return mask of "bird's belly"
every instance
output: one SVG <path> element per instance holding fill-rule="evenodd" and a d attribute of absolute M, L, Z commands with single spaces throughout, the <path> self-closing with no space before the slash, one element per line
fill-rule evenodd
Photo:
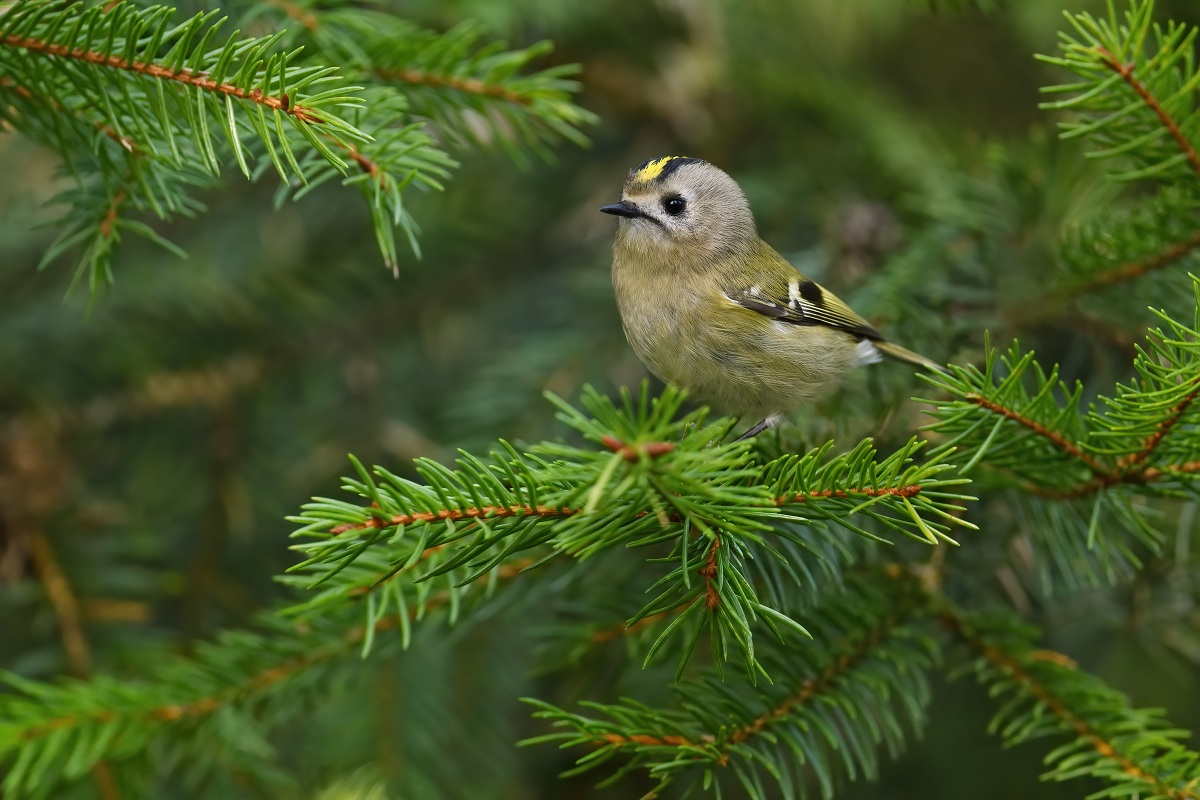
<path fill-rule="evenodd" d="M 710 405 L 717 411 L 757 418 L 788 412 L 812 402 L 824 395 L 855 362 L 854 339 L 843 332 L 817 326 L 800 329 L 793 325 L 771 320 L 750 310 L 740 317 L 737 333 L 714 327 L 712 318 L 697 324 L 694 310 L 656 308 L 654 319 L 627 320 L 626 334 L 634 350 L 650 370 L 659 377 L 687 389 L 694 400 Z"/>

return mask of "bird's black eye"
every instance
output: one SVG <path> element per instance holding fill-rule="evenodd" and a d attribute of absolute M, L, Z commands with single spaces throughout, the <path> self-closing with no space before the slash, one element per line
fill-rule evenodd
<path fill-rule="evenodd" d="M 686 202 L 683 198 L 676 196 L 672 196 L 664 199 L 662 204 L 665 211 L 672 216 L 677 216 L 683 213 L 686 207 Z"/>

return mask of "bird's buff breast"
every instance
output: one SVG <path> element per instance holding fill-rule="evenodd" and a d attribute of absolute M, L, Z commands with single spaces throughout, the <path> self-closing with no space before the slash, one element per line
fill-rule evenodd
<path fill-rule="evenodd" d="M 657 377 L 687 389 L 692 398 L 713 407 L 716 411 L 757 418 L 791 411 L 821 397 L 855 364 L 854 339 L 844 333 L 819 327 L 802 328 L 773 320 L 735 304 L 716 286 L 692 283 L 669 274 L 638 277 L 636 292 L 631 289 L 625 268 L 635 268 L 616 259 L 613 271 L 614 288 L 627 339 L 639 358 Z"/>

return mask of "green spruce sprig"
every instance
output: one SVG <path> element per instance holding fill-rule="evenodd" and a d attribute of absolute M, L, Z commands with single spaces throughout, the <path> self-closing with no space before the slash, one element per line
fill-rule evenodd
<path fill-rule="evenodd" d="M 344 484 L 362 503 L 322 498 L 305 507 L 296 536 L 313 540 L 294 547 L 306 556 L 288 581 L 319 592 L 296 612 L 308 614 L 367 595 L 368 624 L 384 613 L 401 613 L 433 583 L 449 593 L 497 569 L 520 552 L 543 561 L 568 555 L 584 559 L 614 547 L 646 550 L 649 561 L 667 568 L 647 590 L 651 597 L 627 624 L 672 612 L 674 618 L 645 656 L 648 662 L 668 641 L 686 641 L 678 669 L 683 670 L 697 642 L 707 633 L 718 666 L 737 653 L 751 673 L 762 671 L 754 652 L 756 632 L 804 634 L 804 629 L 782 609 L 793 586 L 798 594 L 812 589 L 803 576 L 821 570 L 801 529 L 859 517 L 878 523 L 879 534 L 847 521 L 844 526 L 879 543 L 888 528 L 927 543 L 947 540 L 951 525 L 964 525 L 956 515 L 967 497 L 952 490 L 965 480 L 943 475 L 950 467 L 937 460 L 917 464 L 915 442 L 882 459 L 868 443 L 844 455 L 831 456 L 829 447 L 762 465 L 754 462 L 750 442 L 720 443 L 731 421 L 708 423 L 703 409 L 679 416 L 683 394 L 672 388 L 651 401 L 644 390 L 636 402 L 626 393 L 619 406 L 589 389 L 583 397 L 589 416 L 556 399 L 561 418 L 597 446 L 543 444 L 524 456 L 506 444 L 483 459 L 462 453 L 454 470 L 426 459 L 415 462 L 419 483 L 377 467 Z"/>
<path fill-rule="evenodd" d="M 595 115 L 571 101 L 581 86 L 570 77 L 579 72 L 578 65 L 564 64 L 531 71 L 531 65 L 547 56 L 553 48 L 547 40 L 521 49 L 508 49 L 503 42 L 482 43 L 484 32 L 478 24 L 463 23 L 443 33 L 428 31 L 392 15 L 361 9 L 314 8 L 305 38 L 352 72 L 358 81 L 399 90 L 409 101 L 413 114 L 433 120 L 437 132 L 459 147 L 498 147 L 517 161 L 523 161 L 526 149 L 548 158 L 550 144 L 564 139 L 582 146 L 588 142 L 579 129 L 597 122 Z"/>
<path fill-rule="evenodd" d="M 1123 15 L 1119 15 L 1113 0 L 1107 0 L 1107 14 L 1099 19 L 1087 13 L 1066 14 L 1074 33 L 1060 32 L 1061 57 L 1037 56 L 1042 61 L 1069 69 L 1081 77 L 1082 81 L 1043 88 L 1044 92 L 1073 95 L 1066 100 L 1044 103 L 1043 108 L 1075 111 L 1078 116 L 1061 123 L 1064 138 L 1088 138 L 1094 145 L 1089 157 L 1132 162 L 1132 168 L 1114 167 L 1114 177 L 1121 180 L 1152 179 L 1193 184 L 1200 175 L 1200 157 L 1196 145 L 1200 124 L 1195 97 L 1200 75 L 1196 68 L 1194 49 L 1198 29 L 1171 21 L 1164 26 L 1154 20 L 1154 1 L 1132 2 Z"/>
<path fill-rule="evenodd" d="M 76 282 L 85 277 L 93 294 L 112 281 L 112 256 L 124 233 L 140 236 L 181 254 L 160 231 L 138 218 L 150 214 L 164 221 L 203 213 L 197 192 L 217 185 L 217 175 L 234 168 L 250 179 L 274 172 L 282 180 L 276 201 L 301 197 L 334 179 L 360 189 L 386 266 L 398 271 L 397 230 L 417 254 L 417 224 L 403 203 L 406 188 L 440 189 L 456 162 L 445 152 L 447 138 L 472 147 L 494 142 L 519 161 L 527 149 L 547 156 L 550 143 L 563 139 L 583 143 L 579 128 L 595 118 L 569 100 L 579 86 L 566 78 L 575 68 L 565 65 L 530 72 L 529 63 L 545 54 L 546 44 L 511 51 L 496 43 L 480 46 L 481 31 L 471 27 L 436 34 L 377 11 L 343 8 L 329 10 L 293 5 L 291 17 L 280 13 L 276 32 L 259 38 L 228 30 L 228 19 L 215 9 L 177 24 L 174 9 L 123 2 L 95 5 L 32 0 L 0 10 L 0 119 L 28 137 L 54 147 L 77 187 L 55 199 L 68 207 L 43 264 L 76 250 Z M 243 23 L 256 28 L 270 12 L 262 4 Z"/>
<path fill-rule="evenodd" d="M 1063 654 L 1036 648 L 1034 631 L 1009 614 L 993 612 L 967 613 L 944 604 L 940 618 L 944 627 L 952 632 L 970 658 L 963 671 L 972 671 L 999 707 L 989 727 L 1008 747 L 1048 738 L 1068 740 L 1047 753 L 1045 780 L 1068 781 L 1087 775 L 1105 782 L 1104 796 L 1134 796 L 1164 800 L 1195 800 L 1200 797 L 1200 754 L 1185 746 L 1192 734 L 1171 724 L 1159 709 L 1134 708 L 1126 696 L 1086 672 Z"/>
<path fill-rule="evenodd" d="M 908 580 L 895 581 L 877 572 L 851 579 L 846 590 L 814 609 L 810 618 L 811 638 L 788 637 L 763 647 L 760 656 L 775 679 L 769 683 L 730 682 L 715 671 L 688 679 L 674 687 L 678 705 L 663 710 L 630 700 L 615 704 L 584 702 L 579 712 L 570 712 L 540 700 L 527 699 L 538 709 L 533 716 L 547 720 L 558 731 L 524 741 L 526 745 L 553 743 L 585 750 L 567 775 L 618 765 L 602 783 L 607 785 L 635 770 L 646 770 L 660 791 L 677 782 L 692 788 L 740 788 L 742 797 L 759 798 L 774 796 L 768 785 L 774 783 L 785 796 L 805 795 L 806 784 L 815 783 L 827 799 L 848 779 L 873 779 L 878 773 L 880 747 L 896 758 L 912 735 L 923 728 L 930 696 L 928 674 L 941 658 L 930 628 L 912 624 L 923 614 L 924 601 Z"/>

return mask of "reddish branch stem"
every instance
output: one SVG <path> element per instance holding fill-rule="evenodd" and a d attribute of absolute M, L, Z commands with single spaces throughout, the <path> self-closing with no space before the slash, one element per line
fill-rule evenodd
<path fill-rule="evenodd" d="M 1065 438 L 1061 433 L 1049 429 L 1039 423 L 1008 408 L 974 393 L 964 395 L 964 399 L 977 405 L 993 413 L 1018 423 L 1051 443 L 1063 452 L 1085 465 L 1095 474 L 1102 475 L 1109 471 L 1093 457 L 1083 451 L 1074 443 Z"/>
<path fill-rule="evenodd" d="M 601 438 L 601 443 L 609 450 L 621 456 L 627 461 L 636 462 L 643 456 L 653 459 L 669 453 L 675 449 L 675 445 L 670 442 L 653 442 L 635 443 L 631 445 L 625 443 L 615 437 L 607 435 Z"/>
<path fill-rule="evenodd" d="M 589 638 L 593 643 L 602 644 L 635 632 L 666 618 L 685 611 L 693 605 L 695 601 L 693 601 L 668 610 L 644 617 L 631 625 L 621 624 L 616 626 L 595 631 Z"/>
<path fill-rule="evenodd" d="M 1065 293 L 1073 296 L 1116 283 L 1131 280 L 1179 261 L 1200 247 L 1200 231 L 1187 239 L 1168 246 L 1162 251 L 1140 260 L 1128 262 L 1113 269 L 1097 274 L 1087 281 L 1067 289 Z"/>
<path fill-rule="evenodd" d="M 677 735 L 655 735 L 637 734 L 626 736 L 620 734 L 610 733 L 599 737 L 596 743 L 601 744 L 637 744 L 653 746 L 694 747 L 698 745 L 685 737 Z M 712 737 L 706 737 L 710 742 Z"/>
<path fill-rule="evenodd" d="M 776 499 L 776 504 L 781 506 L 791 503 L 802 503 L 815 499 L 825 499 L 829 498 L 842 499 L 858 495 L 870 497 L 885 496 L 895 496 L 909 498 L 916 496 L 921 492 L 922 486 L 913 484 L 897 487 L 864 487 L 845 490 L 837 489 L 816 490 Z"/>
<path fill-rule="evenodd" d="M 386 187 L 386 182 L 380 178 L 380 169 L 374 161 L 365 155 L 356 146 L 348 145 L 348 153 L 352 159 L 357 163 L 364 173 L 368 174 L 373 179 L 380 179 L 381 183 L 381 187 Z"/>
<path fill-rule="evenodd" d="M 101 761 L 93 765 L 90 772 L 100 794 L 102 800 L 119 800 L 121 796 L 112 768 L 107 762 Z"/>
<path fill-rule="evenodd" d="M 1053 296 L 1052 300 L 1060 301 L 1116 283 L 1130 280 L 1178 261 L 1200 247 L 1200 231 L 1185 240 L 1171 245 L 1160 252 L 1139 260 L 1126 263 L 1112 270 L 1101 273 L 1078 285 L 1067 287 Z M 1155 115 L 1163 127 L 1169 134 L 1196 174 L 1200 177 L 1200 155 L 1175 120 L 1166 110 L 1145 84 L 1134 76 L 1135 63 L 1122 64 L 1110 51 L 1102 47 L 1096 49 L 1101 63 L 1120 77 Z M 1022 321 L 1041 317 L 1055 307 L 1055 302 L 1043 302 L 1017 311 L 1016 317 Z"/>
<path fill-rule="evenodd" d="M 1171 466 L 1165 469 L 1153 467 L 1108 473 L 1076 486 L 1064 490 L 1048 489 L 1034 485 L 1025 487 L 1032 493 L 1042 497 L 1061 500 L 1078 499 L 1119 484 L 1134 485 L 1146 485 L 1178 475 L 1200 472 L 1200 460 Z"/>
<path fill-rule="evenodd" d="M 27 539 L 31 561 L 58 620 L 61 639 L 69 670 L 75 677 L 84 678 L 89 674 L 89 650 L 82 624 L 78 599 L 69 581 L 59 565 L 58 558 L 48 540 L 41 532 L 35 531 L 30 534 Z"/>
<path fill-rule="evenodd" d="M 1066 489 L 1049 489 L 1036 485 L 1029 484 L 1025 488 L 1033 494 L 1052 499 L 1078 499 L 1119 484 L 1143 485 L 1169 478 L 1174 475 L 1200 472 L 1200 460 L 1162 468 L 1142 466 L 1160 445 L 1168 433 L 1176 426 L 1200 393 L 1200 382 L 1172 409 L 1170 414 L 1158 424 L 1155 431 L 1146 438 L 1140 450 L 1119 460 L 1115 467 L 1106 467 L 1062 435 L 1013 410 L 975 394 L 968 394 L 963 398 L 991 412 L 1017 423 L 1045 439 L 1092 471 L 1095 477 Z"/>
<path fill-rule="evenodd" d="M 874 648 L 880 644 L 897 624 L 898 618 L 889 615 L 863 637 L 850 645 L 846 651 L 827 666 L 817 677 L 805 680 L 797 691 L 773 709 L 734 731 L 726 741 L 731 744 L 740 743 L 759 733 L 768 726 L 779 721 L 810 701 L 817 695 L 828 690 L 834 683 L 866 659 Z"/>
<path fill-rule="evenodd" d="M 330 534 L 337 535 L 351 532 L 438 521 L 523 516 L 558 517 L 572 516 L 581 512 L 581 508 L 556 508 L 541 506 L 515 505 L 511 506 L 486 506 L 481 508 L 453 509 L 440 509 L 435 512 L 419 512 L 411 514 L 398 514 L 388 518 L 374 517 L 360 523 L 346 523 L 330 529 Z M 858 495 L 865 496 L 897 496 L 910 498 L 920 493 L 923 487 L 915 484 L 898 487 L 857 487 L 843 490 L 837 489 L 816 490 L 776 498 L 775 503 L 780 506 L 792 503 L 801 503 L 819 499 L 842 499 Z"/>
<path fill-rule="evenodd" d="M 321 119 L 308 108 L 291 103 L 286 94 L 278 97 L 264 94 L 258 87 L 248 91 L 230 83 L 219 83 L 202 73 L 186 69 L 172 70 L 156 64 L 139 61 L 128 61 L 117 56 L 76 48 L 70 49 L 65 46 L 10 34 L 0 40 L 4 45 L 42 54 L 79 61 L 131 72 L 162 80 L 170 80 L 207 91 L 231 96 L 284 112 L 305 123 L 322 123 Z"/>
<path fill-rule="evenodd" d="M 744 742 L 761 732 L 771 725 L 781 721 L 825 691 L 863 661 L 886 637 L 899 621 L 896 616 L 888 616 L 862 638 L 854 642 L 816 677 L 805 680 L 794 694 L 790 695 L 778 705 L 746 724 L 733 730 L 722 742 L 722 749 Z M 639 734 L 626 736 L 615 732 L 596 737 L 595 744 L 668 746 L 681 747 L 697 747 L 710 746 L 717 741 L 715 736 L 707 733 L 694 740 L 678 735 L 661 734 L 657 735 Z M 728 763 L 728 755 L 723 753 L 717 763 L 723 767 Z"/>
<path fill-rule="evenodd" d="M 715 610 L 720 603 L 720 596 L 714 580 L 719 571 L 718 562 L 718 552 L 721 545 L 720 539 L 714 537 L 710 546 L 706 562 L 700 569 L 699 574 L 705 579 L 705 605 L 710 610 Z"/>
<path fill-rule="evenodd" d="M 100 223 L 99 228 L 101 235 L 105 238 L 110 238 L 119 214 L 120 208 L 127 196 L 125 189 L 120 189 L 112 198 L 107 209 L 105 214 Z"/>
<path fill-rule="evenodd" d="M 1122 79 L 1139 97 L 1156 116 L 1162 125 L 1166 129 L 1188 161 L 1193 171 L 1200 177 L 1200 155 L 1185 135 L 1176 121 L 1165 109 L 1154 95 L 1149 91 L 1148 87 L 1133 75 L 1136 64 L 1132 62 L 1122 65 L 1113 54 L 1102 46 L 1097 51 L 1101 61 L 1107 68 L 1119 75 Z"/>
<path fill-rule="evenodd" d="M 1159 423 L 1155 432 L 1147 438 L 1142 449 L 1122 460 L 1119 465 L 1127 469 L 1144 463 L 1160 444 L 1167 434 L 1172 430 L 1194 402 L 1200 389 L 1200 385 L 1195 385 L 1193 389 L 1174 407 L 1168 417 Z M 1193 379 L 1192 383 L 1197 384 L 1197 380 Z"/>
<path fill-rule="evenodd" d="M 1023 686 L 1043 706 L 1068 725 L 1100 755 L 1117 763 L 1123 772 L 1154 787 L 1157 794 L 1176 800 L 1200 800 L 1200 796 L 1191 787 L 1179 788 L 1169 785 L 1156 775 L 1146 771 L 1072 711 L 1042 683 L 1033 676 L 1016 657 L 1002 651 L 969 629 L 958 616 L 948 610 L 943 610 L 939 618 L 944 626 L 964 640 L 970 647 L 1003 672 L 1013 681 Z M 1032 655 L 1038 660 L 1055 663 L 1066 669 L 1073 669 L 1074 662 L 1067 656 L 1042 649 Z"/>
<path fill-rule="evenodd" d="M 10 90 L 23 98 L 44 104 L 56 111 L 62 111 L 62 106 L 52 98 L 43 98 L 35 96 L 29 89 L 4 77 L 0 77 L 0 89 Z M 141 152 L 134 141 L 120 134 L 110 126 L 100 121 L 92 120 L 87 120 L 90 125 L 118 144 L 128 152 L 132 154 L 140 154 Z"/>
<path fill-rule="evenodd" d="M 374 72 L 382 79 L 400 82 L 412 85 L 451 89 L 465 93 L 495 98 L 518 105 L 527 106 L 532 105 L 532 99 L 498 84 L 490 84 L 477 79 L 442 75 L 414 69 L 379 69 Z"/>
<path fill-rule="evenodd" d="M 297 21 L 304 27 L 310 31 L 314 31 L 318 28 L 319 24 L 317 17 L 305 9 L 300 7 L 296 3 L 285 0 L 268 0 L 269 4 L 278 8 L 284 12 L 288 17 Z"/>
<path fill-rule="evenodd" d="M 488 506 L 480 508 L 454 509 L 441 509 L 435 512 L 419 512 L 412 514 L 400 514 L 387 518 L 374 517 L 362 523 L 349 523 L 332 528 L 330 533 L 336 535 L 352 531 L 407 525 L 423 522 L 444 521 L 457 521 L 465 519 L 510 517 L 520 516 L 564 517 L 579 513 L 582 509 L 572 508 L 555 508 L 525 505 L 512 506 Z"/>

